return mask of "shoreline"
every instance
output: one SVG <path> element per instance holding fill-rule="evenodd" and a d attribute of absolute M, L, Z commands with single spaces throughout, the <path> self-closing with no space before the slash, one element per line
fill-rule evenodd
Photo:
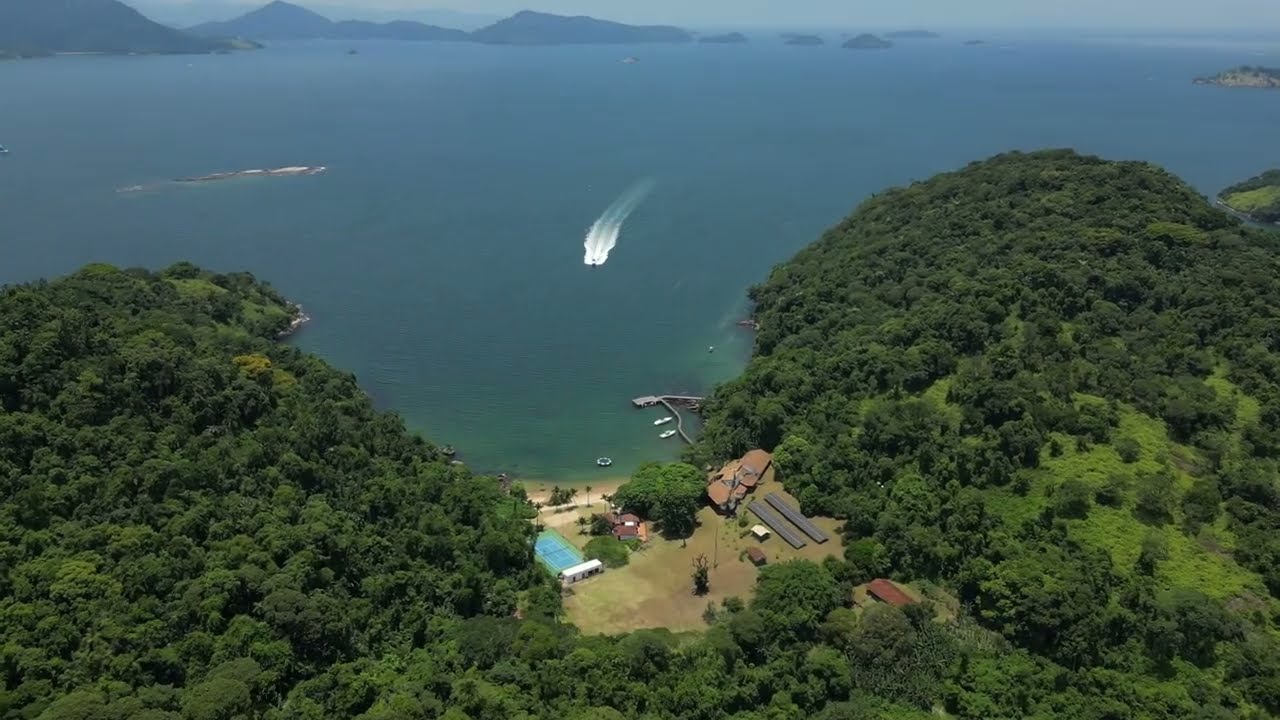
<path fill-rule="evenodd" d="M 289 338 L 295 334 L 311 321 L 311 317 L 305 313 L 302 305 L 297 303 L 288 302 L 288 306 L 293 312 L 293 316 L 288 326 L 277 334 L 277 340 L 283 340 Z"/>
<path fill-rule="evenodd" d="M 601 494 L 613 494 L 622 485 L 630 480 L 629 476 L 610 475 L 594 481 L 579 482 L 516 478 L 513 482 L 521 486 L 531 502 L 546 502 L 549 498 L 553 487 L 577 490 L 578 495 L 573 502 L 553 508 L 562 509 L 577 506 L 585 506 L 588 498 L 584 490 L 587 485 L 591 487 L 590 499 L 592 505 L 601 505 Z M 549 506 L 543 508 L 543 512 L 554 509 Z"/>

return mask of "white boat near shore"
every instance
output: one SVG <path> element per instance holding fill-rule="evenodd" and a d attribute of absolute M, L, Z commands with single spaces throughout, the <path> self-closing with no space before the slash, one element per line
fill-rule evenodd
<path fill-rule="evenodd" d="M 667 439 L 676 435 L 676 430 L 668 430 L 663 432 L 658 436 L 662 439 Z"/>
<path fill-rule="evenodd" d="M 660 426 L 671 422 L 675 419 L 669 416 L 654 421 L 654 426 Z"/>

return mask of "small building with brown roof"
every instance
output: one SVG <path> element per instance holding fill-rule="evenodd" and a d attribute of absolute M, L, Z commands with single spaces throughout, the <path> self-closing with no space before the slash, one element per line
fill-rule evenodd
<path fill-rule="evenodd" d="M 641 529 L 639 525 L 618 525 L 613 528 L 612 533 L 616 539 L 621 541 L 635 539 L 639 539 L 641 535 Z"/>
<path fill-rule="evenodd" d="M 883 603 L 897 607 L 913 604 L 914 600 L 889 579 L 879 578 L 868 583 L 867 590 L 870 596 Z"/>
<path fill-rule="evenodd" d="M 747 548 L 746 554 L 752 563 L 757 566 L 766 564 L 767 560 L 766 553 L 760 548 L 752 546 Z"/>

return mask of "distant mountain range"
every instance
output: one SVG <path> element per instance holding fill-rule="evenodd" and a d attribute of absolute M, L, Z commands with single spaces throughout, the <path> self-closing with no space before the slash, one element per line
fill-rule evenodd
<path fill-rule="evenodd" d="M 466 41 L 470 36 L 464 31 L 433 26 L 413 21 L 397 21 L 381 23 L 354 20 L 335 22 L 313 11 L 281 0 L 277 0 L 229 21 L 203 23 L 187 29 L 191 34 L 215 38 L 250 38 L 263 41 L 325 39 L 359 40 L 380 39 L 414 41 Z"/>
<path fill-rule="evenodd" d="M 582 16 L 570 17 L 527 11 L 523 11 L 472 33 L 471 39 L 480 43 L 513 45 L 612 44 L 664 43 L 680 43 L 693 41 L 693 36 L 685 30 L 671 26 L 634 26 Z"/>
<path fill-rule="evenodd" d="M 382 23 L 405 20 L 415 21 L 429 25 L 470 31 L 496 22 L 502 16 L 437 8 L 407 6 L 392 10 L 364 6 L 363 0 L 295 0 L 304 3 L 307 8 L 328 18 L 339 19 L 356 18 L 366 21 Z M 264 0 L 183 0 L 124 0 L 155 21 L 175 27 L 189 27 L 212 21 L 222 21 L 239 16 L 261 5 Z M 455 0 L 455 5 L 466 6 L 467 2 Z"/>
<path fill-rule="evenodd" d="M 204 22 L 182 31 L 152 21 L 118 0 L 0 0 L 0 59 L 77 52 L 128 53 L 206 53 L 258 47 L 257 41 L 329 39 L 340 40 L 464 41 L 512 45 L 683 43 L 695 39 L 689 32 L 673 26 L 636 26 L 581 16 L 572 17 L 524 11 L 470 33 L 408 20 L 377 22 L 354 20 L 334 21 L 314 11 L 280 0 L 276 0 L 228 21 Z M 745 43 L 746 38 L 736 33 L 704 38 L 704 42 Z"/>
<path fill-rule="evenodd" d="M 157 23 L 117 0 L 0 0 L 0 56 L 34 56 L 61 53 L 209 53 L 244 48 L 249 44 L 195 36 Z"/>

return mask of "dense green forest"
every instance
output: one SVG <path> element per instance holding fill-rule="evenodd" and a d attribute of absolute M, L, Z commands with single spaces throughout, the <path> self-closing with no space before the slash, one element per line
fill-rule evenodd
<path fill-rule="evenodd" d="M 531 557 L 532 528 L 491 478 L 476 477 L 370 404 L 351 377 L 274 340 L 291 316 L 284 299 L 246 274 L 216 275 L 182 263 L 159 273 L 91 266 L 65 279 L 0 290 L 0 718 L 78 719 L 815 720 L 1264 718 L 1280 712 L 1280 649 L 1274 623 L 1280 568 L 1275 461 L 1280 452 L 1280 285 L 1276 236 L 1247 228 L 1159 169 L 1055 153 L 1003 157 L 875 198 L 753 291 L 761 324 L 756 356 L 743 376 L 715 393 L 694 462 L 725 459 L 762 444 L 806 510 L 847 518 L 847 557 L 771 564 L 761 570 L 755 594 L 708 609 L 704 634 L 643 631 L 619 637 L 582 636 L 562 619 L 559 591 Z M 928 607 L 850 609 L 851 587 L 877 574 L 939 585 L 963 601 L 958 616 Z M 686 507 L 684 466 L 647 467 L 632 490 L 674 516 Z"/>
<path fill-rule="evenodd" d="M 0 295 L 0 710 L 1 718 L 224 718 L 257 716 L 264 707 L 289 707 L 286 716 L 341 717 L 367 706 L 354 688 L 350 697 L 327 690 L 326 672 L 345 663 L 378 662 L 448 633 L 469 617 L 512 615 L 519 592 L 542 581 L 533 567 L 528 523 L 497 516 L 498 484 L 451 467 L 434 447 L 407 433 L 395 417 L 375 412 L 352 378 L 271 339 L 292 319 L 284 300 L 246 275 L 212 275 L 183 264 L 156 275 L 95 265 L 58 282 L 9 288 Z"/>
<path fill-rule="evenodd" d="M 1221 202 L 1228 207 L 1259 222 L 1266 223 L 1280 223 L 1280 169 L 1273 169 L 1245 181 L 1226 188 L 1220 195 Z"/>
<path fill-rule="evenodd" d="M 760 330 L 750 368 L 715 394 L 696 461 L 734 455 L 758 445 L 775 450 L 775 468 L 807 511 L 845 518 L 850 541 L 842 572 L 859 581 L 878 574 L 938 582 L 953 590 L 978 623 L 1016 650 L 995 652 L 962 644 L 936 699 L 962 717 L 1251 717 L 1280 713 L 1280 649 L 1275 622 L 1280 581 L 1280 501 L 1276 465 L 1280 454 L 1280 235 L 1246 228 L 1167 173 L 1145 164 L 1108 162 L 1063 151 L 1007 155 L 876 197 L 752 291 Z"/>

